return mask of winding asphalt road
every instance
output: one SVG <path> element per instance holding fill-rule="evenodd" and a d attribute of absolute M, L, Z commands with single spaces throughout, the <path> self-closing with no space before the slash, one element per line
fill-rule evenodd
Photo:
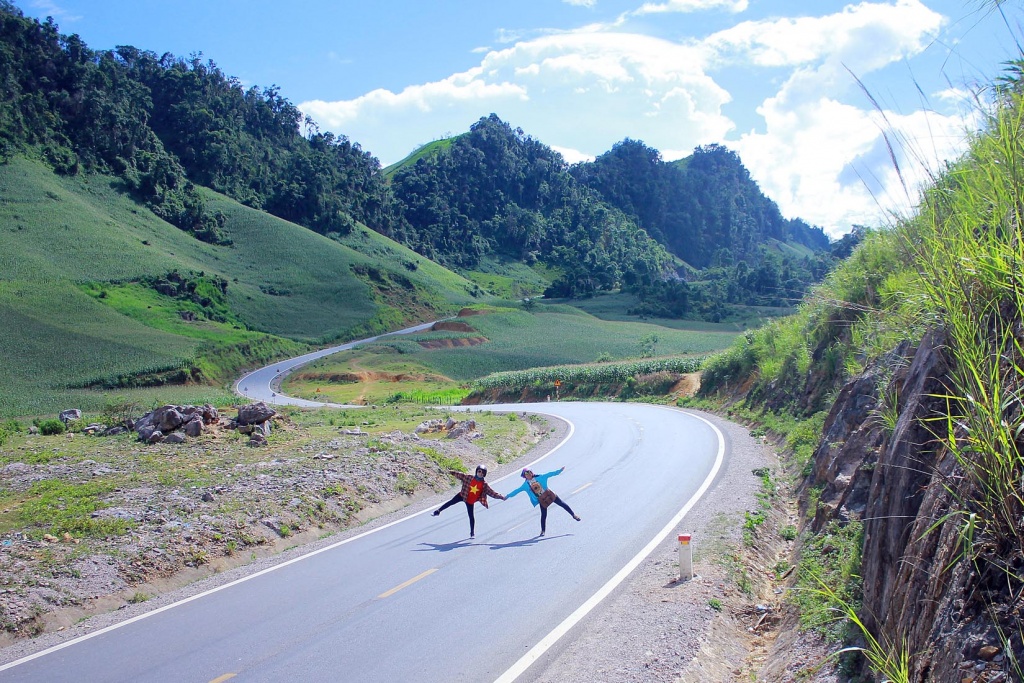
<path fill-rule="evenodd" d="M 292 405 L 304 407 L 352 407 L 313 401 L 282 395 L 278 391 L 280 381 L 285 376 L 296 369 L 314 360 L 350 349 L 361 344 L 373 342 L 384 337 L 419 332 L 430 328 L 435 322 L 428 322 L 394 332 L 363 339 L 323 349 L 269 365 L 244 375 L 235 385 L 235 392 L 252 399 L 278 405 Z"/>
<path fill-rule="evenodd" d="M 469 539 L 466 511 L 460 503 L 436 518 L 424 510 L 240 580 L 0 667 L 0 682 L 117 681 L 145 682 L 320 681 L 396 682 L 512 681 L 529 669 L 540 670 L 565 633 L 621 581 L 663 539 L 678 527 L 685 513 L 712 482 L 722 464 L 726 448 L 720 431 L 701 417 L 673 409 L 642 404 L 546 403 L 531 405 L 486 406 L 491 410 L 531 411 L 555 415 L 571 423 L 569 437 L 532 467 L 540 473 L 566 466 L 549 484 L 583 519 L 578 523 L 556 506 L 549 511 L 547 536 L 539 538 L 539 514 L 524 495 L 477 510 L 477 538 Z M 523 481 L 515 474 L 490 483 L 500 492 L 508 492 Z"/>

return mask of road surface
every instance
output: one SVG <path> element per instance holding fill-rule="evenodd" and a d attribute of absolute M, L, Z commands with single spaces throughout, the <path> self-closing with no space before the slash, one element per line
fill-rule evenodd
<path fill-rule="evenodd" d="M 304 407 L 342 406 L 335 404 L 313 401 L 282 395 L 278 390 L 281 379 L 294 370 L 314 360 L 353 348 L 358 345 L 372 342 L 387 336 L 413 333 L 426 330 L 433 326 L 435 322 L 428 322 L 394 332 L 342 344 L 274 363 L 244 375 L 235 385 L 235 392 L 257 401 L 280 405 L 292 405 Z"/>
<path fill-rule="evenodd" d="M 197 596 L 1 667 L 0 682 L 116 681 L 330 681 L 389 682 L 512 681 L 531 668 L 536 672 L 560 646 L 559 639 L 680 523 L 682 516 L 718 473 L 725 451 L 721 433 L 703 418 L 673 409 L 642 404 L 547 403 L 485 407 L 554 414 L 570 422 L 570 437 L 531 467 L 539 473 L 567 467 L 548 483 L 583 519 L 578 523 L 556 506 L 549 510 L 547 536 L 539 538 L 539 513 L 524 495 L 477 510 L 477 537 L 470 541 L 465 507 L 460 503 L 434 518 L 425 510 Z M 515 474 L 490 482 L 499 492 L 508 492 L 523 481 Z"/>

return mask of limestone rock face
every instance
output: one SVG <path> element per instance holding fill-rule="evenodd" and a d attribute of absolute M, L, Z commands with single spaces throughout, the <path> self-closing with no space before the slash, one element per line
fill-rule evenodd
<path fill-rule="evenodd" d="M 863 608 L 860 615 L 868 629 L 883 642 L 904 643 L 912 656 L 912 683 L 961 683 L 965 666 L 986 667 L 984 656 L 1000 641 L 998 629 L 1007 630 L 1007 624 L 995 624 L 980 597 L 979 578 L 968 563 L 957 561 L 963 545 L 957 523 L 936 524 L 958 509 L 957 495 L 965 492 L 966 481 L 953 455 L 945 447 L 945 421 L 928 420 L 944 413 L 949 368 L 941 334 L 931 333 L 914 349 L 903 345 L 876 366 L 848 382 L 841 390 L 825 422 L 822 442 L 815 454 L 813 485 L 824 486 L 812 525 L 818 530 L 832 520 L 862 520 L 864 531 L 863 562 Z"/>

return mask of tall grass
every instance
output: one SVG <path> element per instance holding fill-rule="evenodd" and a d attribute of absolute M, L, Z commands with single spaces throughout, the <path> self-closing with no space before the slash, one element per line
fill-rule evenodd
<path fill-rule="evenodd" d="M 944 379 L 947 410 L 929 421 L 934 434 L 956 458 L 962 472 L 947 481 L 955 509 L 931 528 L 953 523 L 960 533 L 963 551 L 959 559 L 970 563 L 971 595 L 982 599 L 1010 660 L 1019 649 L 1024 630 L 1012 617 L 1024 587 L 1020 571 L 1024 534 L 1024 260 L 1024 61 L 1013 64 L 984 129 L 972 137 L 968 154 L 934 178 L 932 187 L 923 193 L 918 210 L 889 229 L 868 234 L 853 255 L 812 292 L 792 318 L 744 335 L 730 349 L 707 362 L 702 381 L 703 396 L 719 391 L 744 392 L 750 406 L 763 406 L 770 400 L 774 410 L 797 412 L 829 407 L 799 403 L 819 384 L 833 391 L 870 365 L 897 370 L 900 359 L 886 359 L 903 342 L 918 343 L 927 329 L 943 332 L 951 371 Z M 834 612 L 864 632 L 869 662 L 890 680 L 906 680 L 910 657 L 901 643 L 880 643 L 864 630 L 855 600 L 838 594 Z M 900 397 L 883 381 L 875 417 L 891 432 L 899 416 Z M 788 368 L 798 369 L 809 351 L 813 371 L 794 380 Z M 1021 663 L 1010 662 L 1008 669 L 1024 680 Z M 1011 606 L 1009 616 L 1001 610 L 1003 601 Z M 829 590 L 837 594 L 836 582 L 828 581 Z"/>
<path fill-rule="evenodd" d="M 965 518 L 973 515 L 970 559 L 993 565 L 1015 585 L 1022 583 L 1011 561 L 1024 545 L 1024 456 L 1021 451 L 1024 416 L 1024 242 L 1021 238 L 1024 198 L 1024 102 L 1018 94 L 1010 93 L 992 113 L 987 130 L 973 140 L 969 156 L 948 171 L 928 193 L 918 215 L 905 226 L 906 248 L 914 255 L 931 307 L 940 313 L 953 365 L 947 401 L 949 409 L 936 433 L 942 434 L 971 484 L 954 490 Z M 989 553 L 993 544 L 1003 552 Z"/>

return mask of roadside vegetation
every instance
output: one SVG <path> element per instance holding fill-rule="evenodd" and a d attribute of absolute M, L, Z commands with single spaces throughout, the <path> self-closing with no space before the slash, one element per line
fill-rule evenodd
<path fill-rule="evenodd" d="M 973 590 L 979 591 L 1007 658 L 1009 671 L 1020 677 L 1024 666 L 1013 658 L 1022 650 L 1019 622 L 1013 626 L 1022 587 L 1024 483 L 1024 413 L 1017 398 L 1024 385 L 1024 251 L 1020 237 L 1024 199 L 1024 136 L 1020 122 L 1024 112 L 1024 64 L 1013 61 L 994 89 L 995 101 L 984 128 L 972 138 L 969 153 L 943 171 L 923 195 L 919 210 L 887 230 L 868 232 L 854 254 L 809 295 L 795 315 L 741 335 L 729 350 L 707 361 L 701 396 L 790 440 L 800 433 L 820 435 L 822 417 L 843 384 L 868 369 L 879 378 L 874 419 L 892 435 L 905 402 L 889 379 L 900 370 L 901 344 L 916 346 L 930 330 L 941 333 L 949 364 L 941 410 L 924 418 L 927 430 L 956 460 L 958 481 L 946 484 L 954 504 L 926 533 L 957 535 L 960 550 L 942 576 L 952 576 L 960 566 L 970 567 Z M 867 631 L 875 621 L 859 611 L 859 532 L 855 525 L 831 523 L 816 533 L 806 531 L 798 572 L 796 601 L 809 628 L 831 623 L 825 613 L 845 615 L 849 634 L 879 650 L 868 655 L 871 667 L 895 680 L 906 680 L 919 653 L 906 651 L 901 638 L 882 639 Z M 791 468 L 801 482 L 812 473 L 805 449 Z M 816 514 L 815 487 L 806 488 L 807 517 Z M 825 567 L 823 547 L 827 548 L 838 564 Z M 834 638 L 842 633 L 834 623 L 827 627 Z"/>

